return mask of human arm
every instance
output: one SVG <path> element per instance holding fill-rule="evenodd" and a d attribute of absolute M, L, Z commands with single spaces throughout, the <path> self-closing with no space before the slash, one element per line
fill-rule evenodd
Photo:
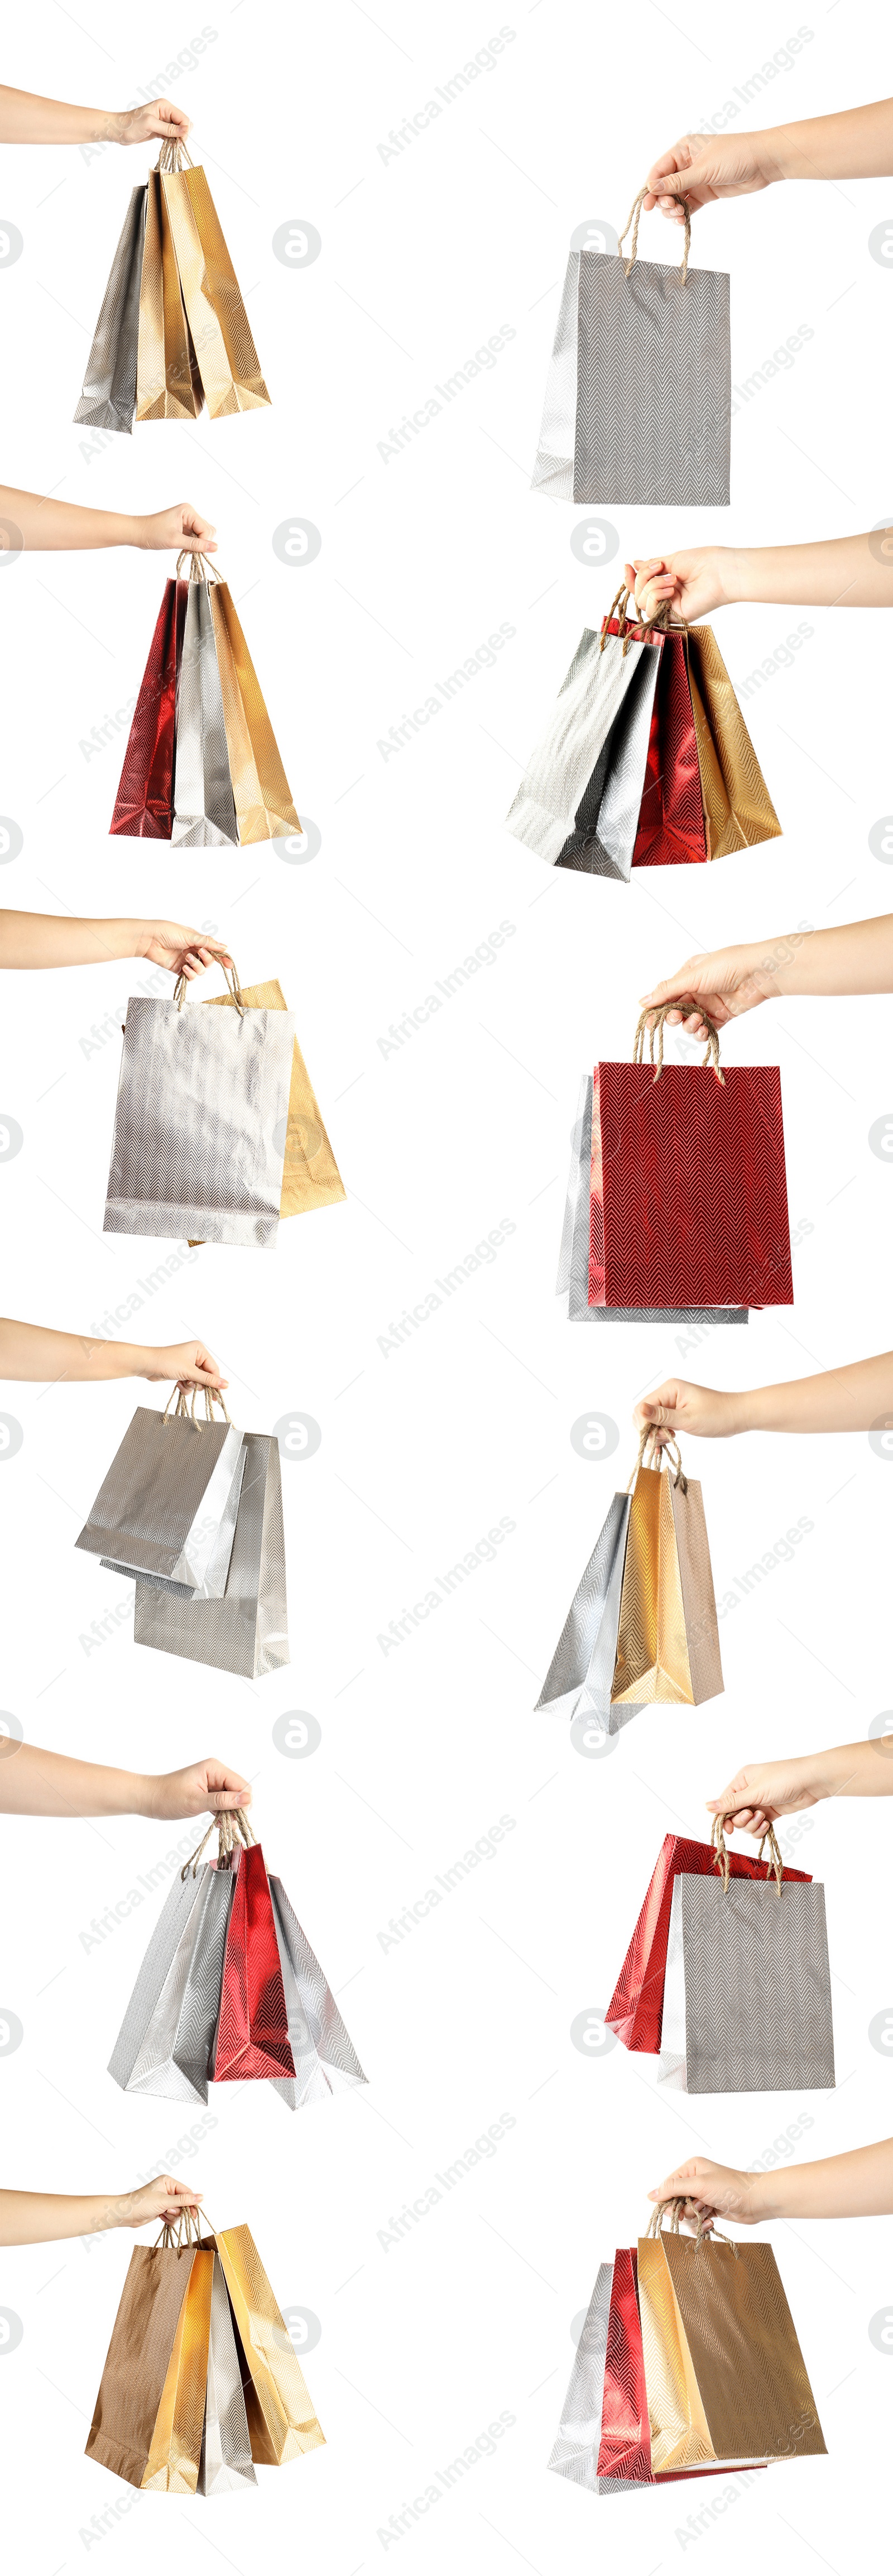
<path fill-rule="evenodd" d="M 885 2139 L 866 2146 L 810 2162 L 779 2167 L 764 2175 L 727 2167 L 700 2156 L 688 2160 L 647 2195 L 655 2203 L 685 2196 L 695 2214 L 707 2219 L 731 2220 L 747 2226 L 774 2219 L 876 2216 L 893 2213 L 893 2139 Z"/>
<path fill-rule="evenodd" d="M 745 1431 L 792 1433 L 865 1431 L 893 1410 L 893 1354 L 884 1353 L 797 1380 L 754 1389 L 727 1392 L 699 1386 L 674 1377 L 636 1404 L 633 1417 L 637 1431 L 654 1428 L 658 1446 L 665 1445 L 664 1434 L 684 1431 L 699 1437 L 725 1437 Z"/>
<path fill-rule="evenodd" d="M 687 134 L 657 156 L 648 173 L 644 212 L 657 205 L 672 221 L 684 222 L 683 198 L 692 212 L 711 202 L 758 191 L 784 180 L 832 180 L 893 174 L 893 99 L 884 99 L 831 114 L 746 133 L 713 135 Z"/>
<path fill-rule="evenodd" d="M 63 1332 L 11 1318 L 0 1318 L 0 1379 L 57 1383 L 62 1381 L 90 1383 L 133 1376 L 144 1377 L 154 1382 L 175 1382 L 185 1389 L 190 1386 L 224 1389 L 228 1383 L 204 1343 L 194 1339 L 172 1346 L 143 1346 Z"/>
<path fill-rule="evenodd" d="M 8 1738 L 0 1741 L 0 1809 L 1 1813 L 65 1818 L 136 1815 L 160 1821 L 178 1820 L 251 1806 L 251 1785 L 232 1767 L 213 1757 L 164 1775 L 143 1774 L 85 1761 Z"/>
<path fill-rule="evenodd" d="M 719 607 L 742 602 L 788 605 L 888 608 L 893 604 L 893 542 L 890 531 L 878 529 L 850 536 L 767 547 L 733 547 L 709 545 L 634 560 L 625 566 L 625 579 L 640 615 L 650 620 L 668 606 L 673 622 L 695 623 Z"/>
<path fill-rule="evenodd" d="M 701 1005 L 718 1028 L 768 999 L 804 996 L 849 997 L 893 992 L 893 915 L 884 915 L 824 929 L 801 929 L 691 957 L 640 1000 L 643 1011 L 688 1000 Z M 706 1034 L 700 1014 L 669 1008 L 666 1025 L 678 1026 L 685 1017 L 685 1034 L 695 1040 Z"/>
<path fill-rule="evenodd" d="M 231 967 L 232 960 L 225 946 L 200 931 L 170 921 L 38 914 L 4 909 L 0 913 L 0 969 L 38 969 L 135 958 L 144 958 L 192 981 L 214 963 Z"/>
<path fill-rule="evenodd" d="M 4 535 L 4 550 L 84 550 L 128 546 L 151 550 L 199 551 L 207 556 L 217 551 L 215 529 L 191 503 L 183 503 L 144 517 L 103 511 L 0 485 L 0 534 Z"/>
<path fill-rule="evenodd" d="M 785 1815 L 799 1812 L 830 1797 L 893 1795 L 893 1768 L 888 1758 L 889 1746 L 880 1739 L 867 1740 L 785 1760 L 751 1764 L 740 1770 L 718 1797 L 706 1801 L 708 1813 L 721 1817 L 731 1830 L 742 1830 L 762 1839 L 769 1826 Z"/>
<path fill-rule="evenodd" d="M 136 2229 L 156 2221 L 175 2221 L 187 2209 L 196 2209 L 203 2194 L 165 2174 L 139 2189 L 119 2194 L 72 2195 L 9 2189 L 0 2190 L 0 2245 L 9 2247 L 90 2235 L 122 2227 Z"/>
<path fill-rule="evenodd" d="M 130 145 L 158 138 L 184 142 L 190 130 L 190 121 L 182 110 L 161 97 L 146 105 L 117 112 L 95 109 L 44 97 L 6 86 L 0 86 L 0 143 L 42 145 L 111 142 Z"/>

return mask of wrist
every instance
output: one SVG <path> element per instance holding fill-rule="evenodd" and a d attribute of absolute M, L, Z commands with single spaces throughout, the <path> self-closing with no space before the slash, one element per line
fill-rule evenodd
<path fill-rule="evenodd" d="M 736 1436 L 749 1430 L 754 1427 L 750 1415 L 752 1400 L 750 1391 L 726 1391 L 721 1394 L 720 1401 L 723 1417 L 723 1429 L 728 1436 Z"/>
<path fill-rule="evenodd" d="M 142 1775 L 134 1773 L 130 1775 L 132 1786 L 132 1802 L 129 1811 L 144 1818 L 154 1820 L 158 1818 L 161 1784 L 160 1775 Z"/>

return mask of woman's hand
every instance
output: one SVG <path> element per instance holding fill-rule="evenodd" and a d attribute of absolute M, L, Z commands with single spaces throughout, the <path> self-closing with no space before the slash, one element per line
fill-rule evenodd
<path fill-rule="evenodd" d="M 223 1378 L 215 1360 L 201 1341 L 191 1340 L 180 1344 L 147 1349 L 143 1355 L 143 1364 L 133 1372 L 152 1382 L 176 1382 L 184 1393 L 193 1386 L 224 1390 L 229 1382 Z"/>
<path fill-rule="evenodd" d="M 134 541 L 141 547 L 153 550 L 167 550 L 174 549 L 211 555 L 217 551 L 216 530 L 190 503 L 183 503 L 152 515 L 137 519 L 134 524 L 139 532 Z"/>
<path fill-rule="evenodd" d="M 184 111 L 162 97 L 149 104 L 113 115 L 109 120 L 108 139 L 123 145 L 140 144 L 156 138 L 184 143 L 191 129 L 191 122 Z"/>
<path fill-rule="evenodd" d="M 176 976 L 184 974 L 187 980 L 194 980 L 215 963 L 231 969 L 233 962 L 227 948 L 201 932 L 173 922 L 160 920 L 143 924 L 144 939 L 136 953 L 157 964 Z"/>
<path fill-rule="evenodd" d="M 722 1818 L 730 1830 L 743 1830 L 760 1839 L 782 1815 L 798 1812 L 817 1803 L 829 1792 L 821 1781 L 818 1770 L 808 1759 L 792 1759 L 751 1765 L 739 1772 L 718 1797 L 707 1801 L 707 1813 Z"/>
<path fill-rule="evenodd" d="M 195 2210 L 203 2197 L 201 2193 L 168 2175 L 162 2175 L 144 2186 L 122 2197 L 116 2205 L 120 2214 L 108 2223 L 136 2229 L 156 2221 L 175 2221 L 187 2209 Z"/>
<path fill-rule="evenodd" d="M 654 1446 L 665 1446 L 676 1431 L 684 1431 L 700 1437 L 726 1437 L 746 1427 L 742 1414 L 747 1399 L 739 1394 L 709 1389 L 674 1378 L 637 1403 L 634 1409 L 633 1420 L 638 1434 L 647 1428 L 654 1430 Z"/>
<path fill-rule="evenodd" d="M 782 935 L 776 943 L 776 956 L 771 952 L 771 943 L 754 943 L 691 956 L 678 971 L 640 998 L 640 1006 L 645 1012 L 669 1002 L 700 1004 L 718 1028 L 770 998 L 777 998 L 780 989 L 774 968 L 785 962 L 790 953 L 790 939 Z M 684 1026 L 685 1036 L 694 1040 L 705 1039 L 708 1033 L 698 1009 L 687 1014 L 678 1006 L 667 1011 L 666 1026 Z"/>
<path fill-rule="evenodd" d="M 697 2155 L 685 2163 L 648 2194 L 649 2199 L 660 2204 L 676 2198 L 686 2198 L 692 2216 L 711 2222 L 715 2219 L 730 2220 L 747 2225 L 754 2225 L 761 2214 L 758 2204 L 758 2176 L 715 2163 Z"/>
<path fill-rule="evenodd" d="M 708 546 L 637 560 L 625 565 L 625 580 L 641 617 L 653 622 L 661 610 L 668 606 L 671 623 L 694 623 L 730 600 L 730 551 L 720 546 Z"/>
<path fill-rule="evenodd" d="M 150 1779 L 144 1812 L 158 1820 L 172 1821 L 197 1817 L 209 1811 L 214 1814 L 251 1807 L 252 1787 L 232 1766 L 212 1757 L 186 1768 Z"/>
<path fill-rule="evenodd" d="M 676 224 L 684 224 L 683 197 L 692 213 L 710 202 L 762 190 L 784 175 L 773 153 L 771 133 L 748 133 L 736 136 L 687 134 L 656 158 L 648 173 L 643 212 L 656 206 Z"/>

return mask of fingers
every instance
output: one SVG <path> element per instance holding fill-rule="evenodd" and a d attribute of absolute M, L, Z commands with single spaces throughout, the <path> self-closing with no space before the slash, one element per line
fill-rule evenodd
<path fill-rule="evenodd" d="M 699 2159 L 691 2159 L 678 2168 L 661 2183 L 649 2191 L 648 2198 L 652 2201 L 662 2205 L 666 2200 L 687 2196 L 697 2177 Z"/>
<path fill-rule="evenodd" d="M 250 1783 L 241 1777 L 233 1766 L 227 1765 L 212 1757 L 204 1764 L 207 1806 L 212 1813 L 227 1812 L 239 1807 L 246 1808 L 251 1804 L 252 1792 Z"/>
<path fill-rule="evenodd" d="M 181 528 L 183 549 L 209 554 L 217 551 L 215 526 L 209 522 L 190 504 L 182 504 L 181 509 Z"/>

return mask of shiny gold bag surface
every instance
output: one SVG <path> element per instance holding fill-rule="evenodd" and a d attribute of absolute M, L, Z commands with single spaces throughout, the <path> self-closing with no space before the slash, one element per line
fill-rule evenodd
<path fill-rule="evenodd" d="M 209 587 L 222 695 L 225 732 L 240 844 L 287 836 L 301 830 L 266 707 L 227 584 L 217 579 Z"/>
<path fill-rule="evenodd" d="M 238 283 L 203 169 L 192 165 L 183 145 L 169 145 L 161 159 L 161 183 L 175 250 L 180 285 L 209 415 L 214 418 L 269 405 L 270 397 L 263 378 Z"/>
<path fill-rule="evenodd" d="M 183 2494 L 197 2491 L 205 2410 L 214 2252 L 199 2249 L 194 2256 L 141 2485 L 144 2489 Z"/>
<path fill-rule="evenodd" d="M 732 684 L 710 627 L 692 627 L 686 637 L 686 656 L 706 830 L 708 859 L 715 860 L 745 846 L 759 844 L 782 833 Z"/>
<path fill-rule="evenodd" d="M 664 2231 L 659 2240 L 673 2296 L 676 2323 L 716 2462 L 739 2465 L 823 2454 L 826 2448 L 803 2358 L 771 2246 L 763 2242 L 734 2242 L 700 2232 L 695 2237 Z"/>
<path fill-rule="evenodd" d="M 150 173 L 147 186 L 146 223 L 140 292 L 136 398 L 136 420 L 185 419 L 198 417 L 202 408 L 202 390 L 183 304 L 172 237 L 164 200 L 159 167 Z"/>
<path fill-rule="evenodd" d="M 283 1219 L 345 1198 L 345 1191 L 299 1045 L 294 1041 L 280 1211 Z M 284 1010 L 288 1008 L 279 980 L 272 980 L 241 990 L 241 1002 L 245 1007 Z M 210 997 L 207 1006 L 235 1006 L 234 997 L 229 993 Z"/>
<path fill-rule="evenodd" d="M 325 2442 L 294 2349 L 247 2225 L 215 2233 L 214 2242 L 221 2261 L 235 2322 L 253 2461 L 280 2466 Z"/>
<path fill-rule="evenodd" d="M 622 1585 L 615 1668 L 611 1691 L 611 1703 L 698 1705 L 723 1690 L 715 1599 L 700 1483 L 683 1475 L 677 1447 L 658 1451 L 655 1465 L 644 1464 L 644 1438 L 633 1490 Z M 663 1457 L 667 1457 L 668 1473 L 660 1473 Z"/>

